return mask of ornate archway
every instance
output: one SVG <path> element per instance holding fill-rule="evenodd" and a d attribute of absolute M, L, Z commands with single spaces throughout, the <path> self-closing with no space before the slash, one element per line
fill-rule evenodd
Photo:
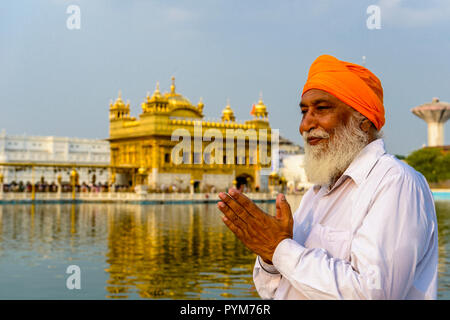
<path fill-rule="evenodd" d="M 254 179 L 251 175 L 246 173 L 243 173 L 235 177 L 236 183 L 236 188 L 244 192 L 252 191 L 253 189 Z"/>

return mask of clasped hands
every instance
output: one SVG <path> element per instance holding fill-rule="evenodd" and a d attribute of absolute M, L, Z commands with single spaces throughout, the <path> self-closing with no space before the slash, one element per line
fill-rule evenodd
<path fill-rule="evenodd" d="M 276 216 L 271 216 L 264 212 L 242 193 L 235 188 L 231 188 L 228 193 L 219 193 L 219 197 L 222 201 L 218 202 L 217 206 L 224 215 L 222 219 L 226 225 L 246 247 L 258 255 L 267 263 L 271 264 L 273 255 L 276 248 L 281 241 L 287 238 L 292 239 L 293 235 L 293 219 L 291 210 L 289 204 L 283 194 L 278 195 L 276 201 Z"/>

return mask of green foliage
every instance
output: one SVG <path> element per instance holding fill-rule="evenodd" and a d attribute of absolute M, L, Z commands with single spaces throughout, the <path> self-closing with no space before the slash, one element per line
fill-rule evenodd
<path fill-rule="evenodd" d="M 395 157 L 396 157 L 400 160 L 404 160 L 406 157 L 402 155 L 397 155 L 396 153 Z"/>
<path fill-rule="evenodd" d="M 450 152 L 443 153 L 441 149 L 437 148 L 424 148 L 415 151 L 405 158 L 406 162 L 415 169 L 423 174 L 429 182 L 437 182 L 444 181 L 450 178 Z"/>

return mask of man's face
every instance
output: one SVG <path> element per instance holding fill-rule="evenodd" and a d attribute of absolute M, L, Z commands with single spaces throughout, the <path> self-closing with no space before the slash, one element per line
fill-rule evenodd
<path fill-rule="evenodd" d="M 310 89 L 303 96 L 300 105 L 303 117 L 302 118 L 299 130 L 303 137 L 305 133 L 314 133 L 315 128 L 319 131 L 324 131 L 329 134 L 329 138 L 326 138 L 323 134 L 321 138 L 314 134 L 308 135 L 305 142 L 311 145 L 315 145 L 326 142 L 328 140 L 333 138 L 335 130 L 339 127 L 347 124 L 352 114 L 352 108 L 347 105 L 332 95 L 322 90 L 316 89 Z"/>
<path fill-rule="evenodd" d="M 338 177 L 343 173 L 360 151 L 368 144 L 369 138 L 368 134 L 360 127 L 361 115 L 335 97 L 322 90 L 313 89 L 306 92 L 303 96 L 300 104 L 303 116 L 300 126 L 300 131 L 305 143 L 305 171 L 309 181 L 315 184 L 324 185 L 329 185 Z"/>

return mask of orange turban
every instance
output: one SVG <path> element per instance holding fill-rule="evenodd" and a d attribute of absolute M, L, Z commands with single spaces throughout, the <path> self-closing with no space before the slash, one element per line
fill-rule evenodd
<path fill-rule="evenodd" d="M 309 71 L 307 81 L 303 89 L 302 96 L 307 91 L 311 89 L 319 89 L 329 93 L 367 117 L 375 126 L 379 131 L 385 122 L 383 100 L 383 90 L 380 80 L 371 72 L 366 68 L 359 65 L 339 60 L 332 56 L 328 55 L 321 55 L 312 64 Z"/>

